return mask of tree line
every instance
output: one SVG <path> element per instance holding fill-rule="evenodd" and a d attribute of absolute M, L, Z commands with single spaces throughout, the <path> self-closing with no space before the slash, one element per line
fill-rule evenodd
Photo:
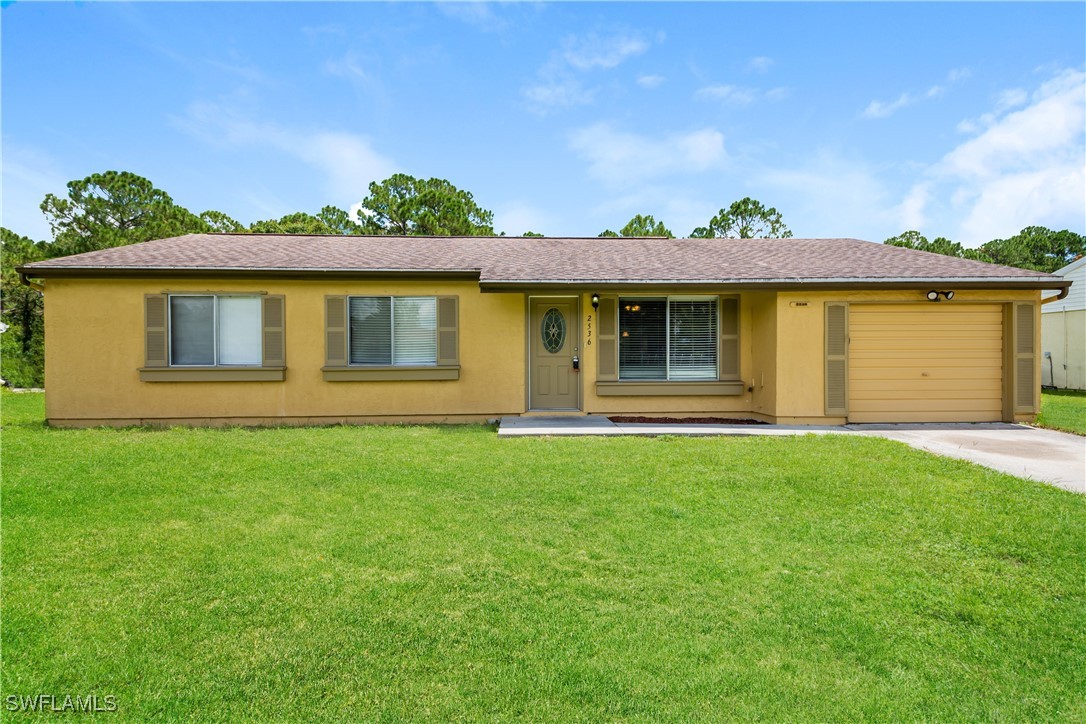
<path fill-rule="evenodd" d="M 39 386 L 43 383 L 44 311 L 41 293 L 20 284 L 15 267 L 32 261 L 194 233 L 247 233 L 367 235 L 494 236 L 493 212 L 480 207 L 471 194 L 440 178 L 421 179 L 401 173 L 371 184 L 356 214 L 330 205 L 316 213 L 298 212 L 245 225 L 219 210 L 195 213 L 181 206 L 149 180 L 129 172 L 109 171 L 69 182 L 65 198 L 48 193 L 40 206 L 50 226 L 52 240 L 39 242 L 0 227 L 0 318 L 7 329 L 0 336 L 0 375 L 15 387 Z M 1086 252 L 1086 236 L 1033 226 L 1008 239 L 997 239 L 971 250 L 940 236 L 931 242 L 914 230 L 886 239 L 885 244 L 1050 272 Z M 780 211 L 748 197 L 720 209 L 704 226 L 695 228 L 689 235 L 694 238 L 791 238 Z M 651 215 L 638 214 L 616 232 L 606 228 L 598 237 L 675 237 L 671 230 Z M 540 233 L 525 231 L 523 237 L 542 237 Z"/>
<path fill-rule="evenodd" d="M 930 241 L 917 231 L 911 230 L 885 240 L 885 244 L 961 258 L 1051 273 L 1086 254 L 1086 236 L 1068 230 L 1056 231 L 1040 226 L 1028 226 L 1015 235 L 1004 239 L 994 239 L 975 248 L 967 248 L 944 237 L 937 237 Z"/>

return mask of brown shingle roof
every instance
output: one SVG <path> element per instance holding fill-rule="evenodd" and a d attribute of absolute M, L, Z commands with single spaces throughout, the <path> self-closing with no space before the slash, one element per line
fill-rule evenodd
<path fill-rule="evenodd" d="M 23 267 L 31 277 L 85 271 L 126 273 L 214 271 L 259 274 L 291 272 L 385 273 L 462 273 L 479 278 L 481 285 L 637 283 L 817 283 L 939 281 L 1013 282 L 1017 286 L 1054 289 L 1066 285 L 1061 278 L 1037 272 L 916 251 L 854 239 L 700 239 L 460 237 L 366 237 L 253 234 L 194 234 L 31 263 Z"/>

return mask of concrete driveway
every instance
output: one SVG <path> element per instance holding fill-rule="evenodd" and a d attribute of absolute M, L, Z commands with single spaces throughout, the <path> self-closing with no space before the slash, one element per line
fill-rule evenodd
<path fill-rule="evenodd" d="M 1052 484 L 1070 491 L 1086 494 L 1086 438 L 1068 433 L 1011 424 L 902 424 L 898 425 L 845 425 L 847 430 L 904 442 L 916 448 L 941 455 L 962 459 L 1017 476 Z"/>
<path fill-rule="evenodd" d="M 856 424 L 840 426 L 820 426 L 614 423 L 603 415 L 557 417 L 541 416 L 509 416 L 501 418 L 498 436 L 504 438 L 535 436 L 650 436 L 667 435 L 690 436 L 731 436 L 832 434 L 873 435 L 899 441 L 929 452 L 970 461 L 1002 472 L 1051 484 L 1077 493 L 1086 494 L 1086 437 L 1010 423 L 944 424 Z"/>

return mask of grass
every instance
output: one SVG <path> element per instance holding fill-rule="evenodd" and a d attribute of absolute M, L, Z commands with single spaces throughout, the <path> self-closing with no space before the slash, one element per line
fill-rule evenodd
<path fill-rule="evenodd" d="M 747 719 L 1013 720 L 1086 718 L 1086 497 L 873 438 L 836 436 L 786 438 L 498 439 L 487 427 L 379 427 L 245 430 L 54 430 L 43 427 L 41 395 L 3 395 L 2 694 L 115 695 L 120 719 L 309 720 L 429 719 L 636 720 Z"/>
<path fill-rule="evenodd" d="M 1037 426 L 1070 432 L 1086 436 L 1086 391 L 1062 390 L 1044 390 L 1042 394 L 1041 412 L 1037 419 Z"/>

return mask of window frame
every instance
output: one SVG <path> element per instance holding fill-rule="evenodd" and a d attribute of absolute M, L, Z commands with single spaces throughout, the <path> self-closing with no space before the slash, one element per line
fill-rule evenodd
<path fill-rule="evenodd" d="M 257 290 L 227 291 L 181 289 L 143 293 L 143 322 L 144 354 L 143 365 L 137 369 L 140 381 L 154 383 L 227 382 L 283 382 L 286 374 L 286 296 Z M 259 353 L 258 361 L 253 364 L 175 364 L 171 330 L 172 310 L 171 297 L 210 297 L 216 299 L 212 313 L 212 349 L 217 361 L 221 352 L 218 339 L 221 323 L 217 299 L 222 298 L 256 298 L 260 308 Z"/>
<path fill-rule="evenodd" d="M 437 313 L 438 295 L 370 295 L 346 295 L 346 334 L 347 366 L 354 369 L 367 370 L 403 370 L 412 369 L 425 370 L 438 367 L 438 335 L 439 327 Z M 390 326 L 389 331 L 390 347 L 388 364 L 351 362 L 352 335 L 351 301 L 355 299 L 388 299 L 390 304 Z M 434 305 L 434 321 L 433 325 L 434 345 L 434 361 L 423 363 L 396 363 L 396 299 L 420 299 L 431 300 Z"/>
<path fill-rule="evenodd" d="M 721 311 L 721 297 L 717 295 L 692 295 L 688 294 L 676 295 L 641 294 L 637 295 L 618 295 L 616 299 L 616 339 L 617 383 L 626 385 L 637 384 L 663 384 L 674 385 L 690 383 L 695 384 L 702 384 L 720 381 L 720 367 Z M 686 301 L 713 302 L 716 308 L 713 344 L 716 349 L 715 360 L 715 373 L 712 378 L 700 379 L 671 379 L 671 301 Z M 623 378 L 622 369 L 622 338 L 621 317 L 623 304 L 628 300 L 664 301 L 665 308 L 664 325 L 664 360 L 665 375 L 663 379 Z"/>
<path fill-rule="evenodd" d="M 263 363 L 251 364 L 223 364 L 219 362 L 219 299 L 223 297 L 238 298 L 252 298 L 261 303 L 265 295 L 258 293 L 248 293 L 244 292 L 232 293 L 205 293 L 167 292 L 166 296 L 167 318 L 167 355 L 168 363 L 166 369 L 190 370 L 195 369 L 212 369 L 237 370 L 264 369 Z M 198 298 L 209 297 L 214 300 L 212 308 L 212 340 L 213 364 L 179 364 L 174 362 L 174 346 L 172 338 L 173 322 L 173 308 L 172 301 L 175 297 Z M 261 340 L 259 357 L 263 360 L 263 309 L 261 305 L 261 321 L 260 332 Z"/>

